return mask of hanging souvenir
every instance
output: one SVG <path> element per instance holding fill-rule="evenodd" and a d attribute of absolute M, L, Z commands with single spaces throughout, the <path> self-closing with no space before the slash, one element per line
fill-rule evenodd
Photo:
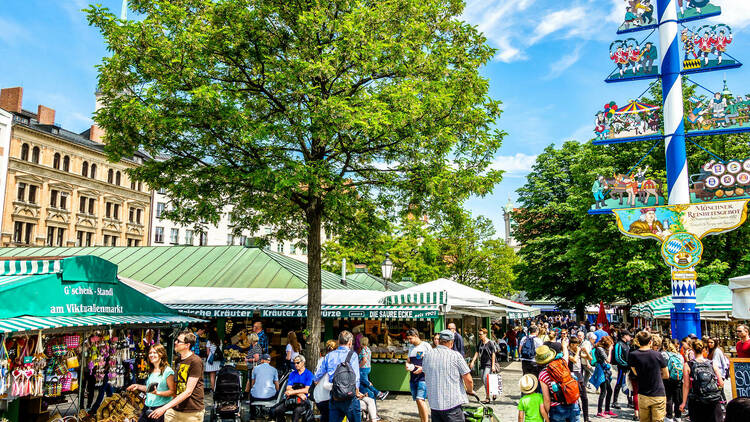
<path fill-rule="evenodd" d="M 625 40 L 616 40 L 610 44 L 610 58 L 616 66 L 616 69 L 607 77 L 606 82 L 615 82 L 628 80 L 658 78 L 659 77 L 658 64 L 658 55 L 656 47 L 652 42 L 645 42 L 639 43 L 635 38 L 629 38 Z"/>
<path fill-rule="evenodd" d="M 727 51 L 733 40 L 732 28 L 724 24 L 713 25 L 707 24 L 694 28 L 684 28 L 681 32 L 684 56 L 683 63 L 683 73 L 688 74 L 720 69 L 736 68 L 742 65 L 730 55 Z"/>
<path fill-rule="evenodd" d="M 0 397 L 6 396 L 10 381 L 9 378 L 10 371 L 8 355 L 5 343 L 5 334 L 0 337 Z"/>
<path fill-rule="evenodd" d="M 75 349 L 79 347 L 81 339 L 80 335 L 68 335 L 64 337 L 64 342 L 67 348 L 70 349 Z"/>

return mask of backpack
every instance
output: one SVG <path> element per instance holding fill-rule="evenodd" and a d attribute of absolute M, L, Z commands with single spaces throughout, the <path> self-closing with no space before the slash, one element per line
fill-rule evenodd
<path fill-rule="evenodd" d="M 331 399 L 338 401 L 345 401 L 355 398 L 357 386 L 356 385 L 356 374 L 350 364 L 351 357 L 354 355 L 354 351 L 350 350 L 344 362 L 340 363 L 334 372 L 332 382 Z"/>
<path fill-rule="evenodd" d="M 682 380 L 683 374 L 683 363 L 680 358 L 679 354 L 667 352 L 667 367 L 669 374 L 669 379 L 673 380 L 678 381 Z"/>
<path fill-rule="evenodd" d="M 555 401 L 559 403 L 568 405 L 576 403 L 580 396 L 580 393 L 578 381 L 573 376 L 567 365 L 563 359 L 556 359 L 549 363 L 546 370 L 549 375 L 557 384 L 557 391 L 552 391 Z"/>
<path fill-rule="evenodd" d="M 536 351 L 534 337 L 530 336 L 526 336 L 523 344 L 521 348 L 521 357 L 525 359 L 535 359 Z"/>
<path fill-rule="evenodd" d="M 693 399 L 702 403 L 715 403 L 721 401 L 721 394 L 718 386 L 718 382 L 714 370 L 712 361 L 693 361 L 689 364 L 691 369 L 690 378 L 691 383 L 690 396 Z"/>

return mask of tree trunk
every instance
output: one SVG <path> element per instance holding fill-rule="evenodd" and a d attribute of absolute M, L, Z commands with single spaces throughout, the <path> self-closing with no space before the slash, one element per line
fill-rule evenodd
<path fill-rule="evenodd" d="M 583 321 L 585 321 L 585 304 L 579 303 L 575 305 L 575 311 L 578 322 Z"/>
<path fill-rule="evenodd" d="M 322 210 L 318 207 L 314 207 L 306 212 L 308 227 L 307 245 L 308 249 L 308 293 L 307 316 L 307 324 L 308 336 L 306 342 L 306 352 L 307 368 L 314 372 L 317 366 L 317 362 L 320 356 L 320 349 L 322 318 L 321 306 L 322 296 L 321 265 L 321 244 Z"/>

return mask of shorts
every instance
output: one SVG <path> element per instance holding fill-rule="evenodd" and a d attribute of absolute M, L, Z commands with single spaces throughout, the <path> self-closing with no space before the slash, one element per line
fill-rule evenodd
<path fill-rule="evenodd" d="M 205 413 L 205 410 L 198 411 L 194 412 L 181 412 L 170 409 L 165 412 L 164 418 L 166 422 L 203 422 Z"/>
<path fill-rule="evenodd" d="M 409 381 L 412 397 L 414 401 L 419 400 L 426 400 L 426 385 L 425 381 Z"/>

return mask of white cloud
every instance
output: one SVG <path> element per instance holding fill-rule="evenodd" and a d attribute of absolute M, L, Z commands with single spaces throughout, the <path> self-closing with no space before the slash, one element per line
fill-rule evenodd
<path fill-rule="evenodd" d="M 549 13 L 543 17 L 541 21 L 536 27 L 534 31 L 534 35 L 529 39 L 529 45 L 532 45 L 549 35 L 566 28 L 574 30 L 587 19 L 587 10 L 583 7 L 576 7 L 574 8 L 561 10 Z"/>
<path fill-rule="evenodd" d="M 528 173 L 536 161 L 538 155 L 529 155 L 521 153 L 516 153 L 515 155 L 505 156 L 496 156 L 490 167 L 495 170 L 504 170 L 508 174 Z"/>
<path fill-rule="evenodd" d="M 572 51 L 558 60 L 554 62 L 550 65 L 548 74 L 543 78 L 548 80 L 557 78 L 563 72 L 572 66 L 579 61 L 584 44 L 585 43 L 581 43 Z"/>
<path fill-rule="evenodd" d="M 738 29 L 750 26 L 750 1 L 744 0 L 714 0 L 712 3 L 722 8 L 722 14 L 712 20 L 730 25 L 734 29 Z"/>

